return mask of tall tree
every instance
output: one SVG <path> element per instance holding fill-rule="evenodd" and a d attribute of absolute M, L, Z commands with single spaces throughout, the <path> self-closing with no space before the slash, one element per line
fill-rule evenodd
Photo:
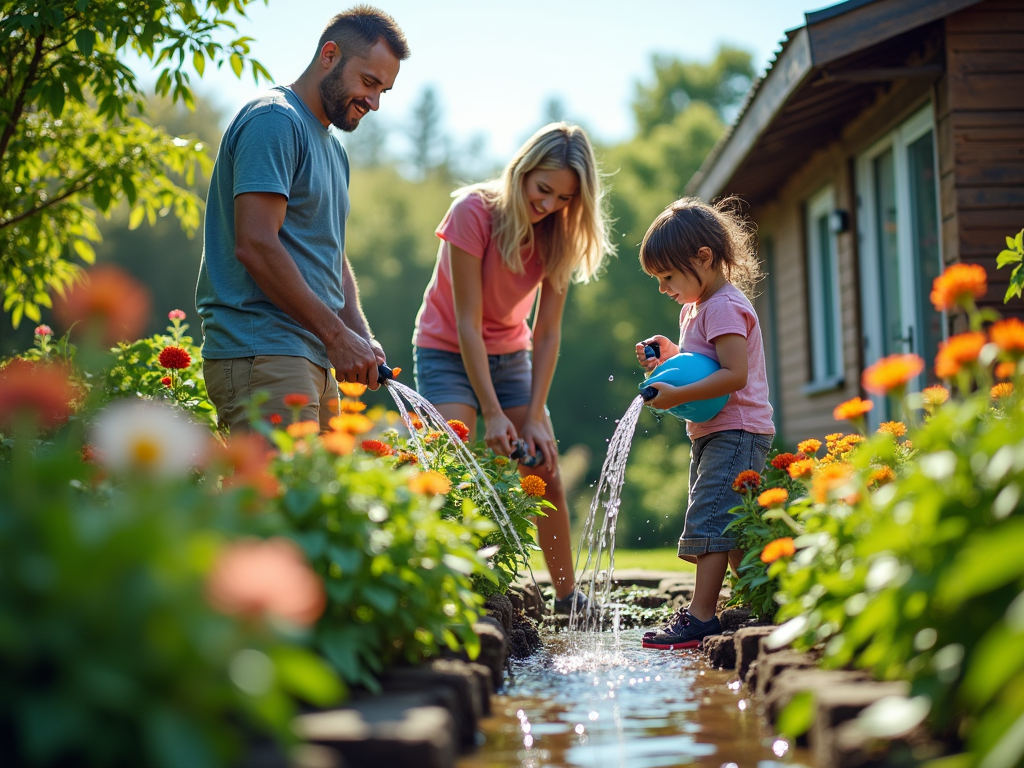
<path fill-rule="evenodd" d="M 413 110 L 409 136 L 412 146 L 411 164 L 421 177 L 426 175 L 429 171 L 445 162 L 444 151 L 445 141 L 441 129 L 442 113 L 436 91 L 432 86 L 426 86 Z"/>
<path fill-rule="evenodd" d="M 100 236 L 95 214 L 108 215 L 121 199 L 130 205 L 129 227 L 135 228 L 147 219 L 152 225 L 164 211 L 172 211 L 184 229 L 194 231 L 200 223 L 201 199 L 187 188 L 212 162 L 196 140 L 179 138 L 140 119 L 147 103 L 125 58 L 130 52 L 150 60 L 159 70 L 155 92 L 194 106 L 188 67 L 202 76 L 207 64 L 228 63 L 239 77 L 247 64 L 255 79 L 270 77 L 260 63 L 249 58 L 249 38 L 218 39 L 236 30 L 227 13 L 242 15 L 253 0 L 129 0 L 117 3 L 95 0 L 27 0 L 4 3 L 0 12 L 0 37 L 6 41 L 0 68 L 0 279 L 4 287 L 4 310 L 16 327 L 23 316 L 38 321 L 52 290 L 62 291 L 75 279 L 80 269 L 71 259 L 92 263 Z"/>
<path fill-rule="evenodd" d="M 654 81 L 646 84 L 638 84 L 633 109 L 640 132 L 645 135 L 650 134 L 656 126 L 670 123 L 694 101 L 706 102 L 722 118 L 727 117 L 730 110 L 738 105 L 750 88 L 754 74 L 751 54 L 747 51 L 722 44 L 711 62 L 707 63 L 681 60 L 675 57 L 659 55 L 653 56 Z"/>

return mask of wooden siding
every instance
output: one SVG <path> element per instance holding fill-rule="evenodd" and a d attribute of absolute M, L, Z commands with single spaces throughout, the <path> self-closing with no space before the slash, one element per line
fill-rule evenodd
<path fill-rule="evenodd" d="M 1003 306 L 1010 269 L 996 270 L 995 256 L 1004 246 L 1004 238 L 1024 228 L 1024 4 L 1018 0 L 989 0 L 945 19 L 947 72 L 938 102 L 940 186 L 943 221 L 943 251 L 947 263 L 962 260 L 982 264 L 988 270 L 990 287 L 983 303 L 1008 314 L 1022 314 L 1020 301 Z"/>

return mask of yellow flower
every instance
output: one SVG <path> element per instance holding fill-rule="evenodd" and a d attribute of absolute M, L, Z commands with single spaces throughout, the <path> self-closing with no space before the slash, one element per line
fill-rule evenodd
<path fill-rule="evenodd" d="M 521 488 L 527 495 L 535 497 L 543 497 L 546 492 L 547 488 L 545 481 L 541 478 L 535 475 L 526 475 L 521 478 Z"/>
<path fill-rule="evenodd" d="M 783 488 L 772 488 L 763 492 L 759 495 L 757 500 L 759 505 L 766 508 L 769 508 L 783 505 L 788 499 L 788 491 Z"/>
<path fill-rule="evenodd" d="M 435 470 L 428 470 L 413 476 L 409 481 L 409 485 L 410 489 L 417 493 L 428 495 L 443 495 L 448 493 L 451 489 L 451 482 L 446 476 Z"/>
<path fill-rule="evenodd" d="M 766 545 L 762 551 L 760 558 L 764 563 L 769 564 L 775 561 L 781 557 L 789 557 L 796 553 L 795 546 L 792 537 L 784 537 L 775 540 Z"/>
<path fill-rule="evenodd" d="M 814 455 L 820 448 L 822 444 L 820 440 L 811 438 L 803 441 L 798 444 L 798 451 L 808 456 Z"/>
<path fill-rule="evenodd" d="M 922 392 L 923 397 L 926 405 L 934 408 L 946 402 L 950 395 L 949 390 L 942 386 L 938 385 L 934 385 L 925 388 Z"/>
<path fill-rule="evenodd" d="M 907 431 L 907 427 L 903 422 L 897 421 L 889 421 L 881 424 L 878 429 L 878 433 L 887 434 L 891 435 L 895 438 L 903 437 Z"/>

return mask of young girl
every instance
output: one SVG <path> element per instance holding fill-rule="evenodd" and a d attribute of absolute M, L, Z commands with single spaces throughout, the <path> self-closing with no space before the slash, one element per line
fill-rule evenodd
<path fill-rule="evenodd" d="M 456 190 L 455 201 L 435 232 L 441 240 L 436 267 L 417 316 L 414 338 L 414 364 L 417 389 L 448 419 L 462 420 L 475 435 L 477 411 L 484 416 L 486 445 L 507 457 L 522 440 L 530 457 L 544 458 L 534 469 L 520 465 L 521 474 L 538 474 L 546 483 L 545 499 L 556 507 L 538 521 L 540 541 L 556 592 L 555 610 L 567 612 L 584 597 L 575 591 L 568 510 L 557 462 L 557 445 L 546 403 L 559 352 L 561 322 L 569 280 L 585 281 L 596 275 L 606 255 L 612 253 L 600 176 L 589 140 L 582 128 L 558 122 L 542 128 L 521 147 L 500 178 Z M 537 300 L 532 332 L 526 320 Z"/>
<path fill-rule="evenodd" d="M 718 415 L 703 423 L 687 422 L 687 431 L 692 443 L 689 476 L 689 499 L 677 556 L 697 564 L 696 585 L 690 605 L 676 614 L 667 626 L 644 633 L 643 647 L 667 650 L 697 646 L 702 637 L 722 632 L 715 608 L 729 563 L 736 571 L 743 555 L 725 530 L 731 519 L 728 510 L 743 502 L 732 486 L 739 472 L 746 470 L 762 471 L 774 432 L 767 384 L 761 332 L 755 311 L 743 290 L 750 290 L 760 275 L 749 225 L 733 211 L 733 198 L 711 206 L 691 197 L 672 203 L 651 225 L 641 245 L 640 260 L 644 272 L 659 279 L 659 291 L 681 305 L 679 346 L 663 336 L 654 336 L 636 345 L 637 359 L 648 371 L 681 351 L 700 353 L 720 362 L 720 369 L 704 379 L 685 386 L 652 384 L 660 393 L 647 403 L 661 409 L 729 394 L 729 399 Z M 660 343 L 660 358 L 647 360 L 643 348 L 653 342 Z"/>

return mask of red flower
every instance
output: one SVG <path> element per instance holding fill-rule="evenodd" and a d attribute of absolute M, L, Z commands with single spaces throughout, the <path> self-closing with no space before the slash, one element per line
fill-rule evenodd
<path fill-rule="evenodd" d="M 771 465 L 775 468 L 784 471 L 788 469 L 789 465 L 798 460 L 799 457 L 791 453 L 780 453 L 771 460 Z"/>
<path fill-rule="evenodd" d="M 736 492 L 741 493 L 756 491 L 760 485 L 762 480 L 761 475 L 757 472 L 753 470 L 744 470 L 738 474 L 733 483 L 732 487 Z"/>
<path fill-rule="evenodd" d="M 447 422 L 447 423 L 459 438 L 463 442 L 468 442 L 469 430 L 466 424 L 460 420 L 452 419 Z"/>
<path fill-rule="evenodd" d="M 363 450 L 379 457 L 383 457 L 392 455 L 394 451 L 390 445 L 381 441 L 372 439 L 362 441 L 361 446 Z"/>
<path fill-rule="evenodd" d="M 51 429 L 65 422 L 74 411 L 74 401 L 79 394 L 78 390 L 69 378 L 69 371 L 61 365 L 39 363 L 16 359 L 0 370 L 0 425 L 9 425 L 26 420 L 42 429 Z"/>
<path fill-rule="evenodd" d="M 282 423 L 283 419 L 280 414 L 274 413 L 269 416 L 268 420 L 271 425 L 278 425 Z"/>
<path fill-rule="evenodd" d="M 284 396 L 283 401 L 284 405 L 289 408 L 302 408 L 310 402 L 310 398 L 306 394 L 292 393 Z"/>
<path fill-rule="evenodd" d="M 166 387 L 171 387 L 173 383 L 171 377 L 167 376 L 161 378 L 161 384 Z"/>
<path fill-rule="evenodd" d="M 160 365 L 165 368 L 179 370 L 186 369 L 192 364 L 192 359 L 189 353 L 181 347 L 167 346 L 160 352 L 158 360 Z"/>
<path fill-rule="evenodd" d="M 186 316 L 185 312 L 179 309 L 173 309 L 168 314 L 168 318 L 172 321 L 179 320 L 184 320 Z"/>
<path fill-rule="evenodd" d="M 37 336 L 51 336 L 53 332 L 51 328 L 48 325 L 42 324 L 35 328 L 34 333 Z"/>

